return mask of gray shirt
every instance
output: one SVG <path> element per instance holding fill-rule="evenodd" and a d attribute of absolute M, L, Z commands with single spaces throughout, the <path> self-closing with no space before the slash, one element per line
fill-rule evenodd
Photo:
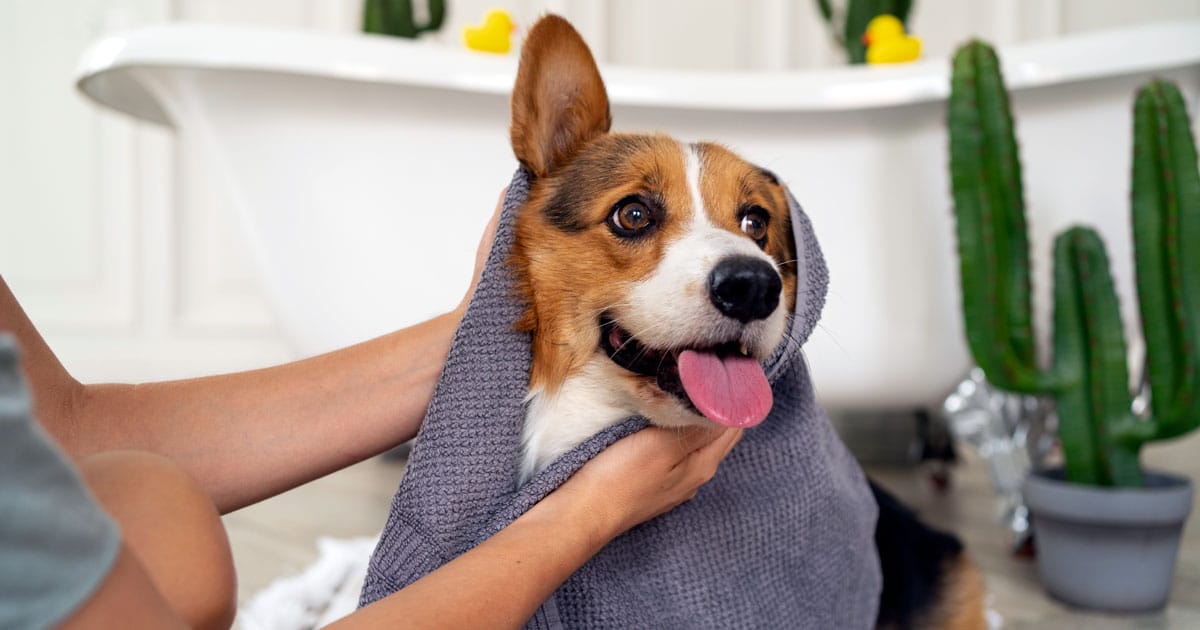
<path fill-rule="evenodd" d="M 62 621 L 89 597 L 111 570 L 121 544 L 116 524 L 102 511 L 63 452 L 31 415 L 30 401 L 18 369 L 16 344 L 11 337 L 0 332 L 0 629 L 48 628 Z"/>

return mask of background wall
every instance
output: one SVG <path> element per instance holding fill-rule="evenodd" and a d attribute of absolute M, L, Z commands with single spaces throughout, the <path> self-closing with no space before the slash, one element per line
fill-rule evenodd
<path fill-rule="evenodd" d="M 143 24 L 172 20 L 247 23 L 350 33 L 357 29 L 361 0 L 5 0 L 0 3 L 0 257 L 0 272 L 71 371 L 84 380 L 131 380 L 167 378 L 267 365 L 295 356 L 278 329 L 256 282 L 252 255 L 229 204 L 214 190 L 201 163 L 168 131 L 95 109 L 73 90 L 74 65 L 87 45 L 106 33 Z M 456 46 L 461 25 L 477 20 L 492 5 L 508 6 L 524 25 L 545 9 L 563 14 L 578 26 L 602 62 L 686 68 L 758 69 L 807 68 L 841 63 L 812 0 L 447 0 L 451 10 L 446 28 L 436 38 Z M 917 0 L 911 28 L 925 38 L 928 56 L 945 56 L 962 40 L 974 34 L 1001 44 L 1144 22 L 1200 16 L 1200 0 Z"/>

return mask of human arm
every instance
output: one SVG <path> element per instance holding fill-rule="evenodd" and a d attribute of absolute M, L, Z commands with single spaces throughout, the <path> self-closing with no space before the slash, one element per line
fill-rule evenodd
<path fill-rule="evenodd" d="M 0 277 L 0 330 L 13 331 L 24 350 L 21 362 L 35 396 L 35 415 L 76 462 L 91 454 L 113 450 L 147 450 L 173 459 L 202 484 L 222 514 L 274 495 L 391 448 L 415 436 L 474 285 L 457 309 L 420 324 L 341 350 L 281 366 L 233 374 L 140 385 L 82 385 L 59 362 Z M 477 251 L 476 281 L 491 245 L 499 210 L 499 204 Z"/>
<path fill-rule="evenodd" d="M 673 429 L 649 428 L 614 443 L 579 470 L 573 477 L 496 535 L 409 586 L 359 610 L 330 627 L 340 629 L 390 627 L 401 623 L 409 628 L 519 628 L 566 579 L 611 540 L 634 525 L 667 511 L 692 497 L 715 473 L 718 465 L 741 437 L 741 429 Z"/>

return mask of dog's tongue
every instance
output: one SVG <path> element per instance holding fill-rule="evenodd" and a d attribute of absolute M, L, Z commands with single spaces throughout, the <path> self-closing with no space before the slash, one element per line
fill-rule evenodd
<path fill-rule="evenodd" d="M 768 415 L 773 403 L 773 397 L 771 389 L 760 364 L 752 358 L 738 355 L 727 356 L 723 358 L 712 352 L 686 350 L 680 353 L 677 362 L 680 380 L 689 398 L 699 411 L 710 420 L 722 425 L 734 427 L 749 427 L 757 425 Z"/>

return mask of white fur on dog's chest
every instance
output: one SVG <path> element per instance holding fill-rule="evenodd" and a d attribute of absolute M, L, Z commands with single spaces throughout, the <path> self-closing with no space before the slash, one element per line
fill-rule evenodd
<path fill-rule="evenodd" d="M 523 483 L 556 458 L 595 434 L 627 417 L 636 414 L 636 400 L 619 384 L 624 370 L 600 354 L 591 359 L 581 371 L 567 378 L 554 395 L 548 395 L 543 391 L 530 391 L 522 437 L 522 456 L 518 483 Z"/>

